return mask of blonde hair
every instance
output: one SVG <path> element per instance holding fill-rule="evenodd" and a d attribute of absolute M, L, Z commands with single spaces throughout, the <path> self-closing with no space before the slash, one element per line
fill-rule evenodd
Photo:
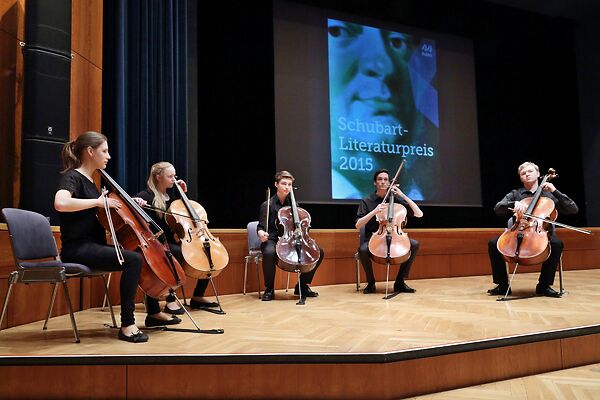
<path fill-rule="evenodd" d="M 74 140 L 64 144 L 62 150 L 63 169 L 62 174 L 70 170 L 75 169 L 81 166 L 83 161 L 82 159 L 84 150 L 91 146 L 94 149 L 106 142 L 108 142 L 106 136 L 100 133 L 92 131 L 88 131 L 81 134 Z"/>
<path fill-rule="evenodd" d="M 539 173 L 539 168 L 536 164 L 532 162 L 527 161 L 523 163 L 518 167 L 518 173 L 520 176 L 520 172 L 525 168 L 530 165 L 534 167 L 537 172 Z"/>
<path fill-rule="evenodd" d="M 162 193 L 160 193 L 157 187 L 158 176 L 162 175 L 165 170 L 169 168 L 175 168 L 171 163 L 163 161 L 152 165 L 149 177 L 148 176 L 147 184 L 148 188 L 152 191 L 154 195 L 154 199 L 152 203 L 153 208 L 154 207 L 162 210 L 166 210 L 166 202 L 164 198 Z M 164 218 L 164 214 L 160 216 Z"/>

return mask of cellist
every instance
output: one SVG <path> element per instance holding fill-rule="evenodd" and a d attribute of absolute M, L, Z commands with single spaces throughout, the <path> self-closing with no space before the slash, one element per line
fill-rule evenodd
<path fill-rule="evenodd" d="M 364 227 L 364 234 L 358 250 L 360 259 L 367 278 L 367 284 L 363 291 L 364 294 L 375 293 L 376 287 L 368 246 L 370 237 L 379 229 L 379 224 L 376 218 L 376 214 L 387 211 L 387 205 L 382 203 L 390 184 L 389 170 L 384 169 L 378 169 L 373 176 L 373 184 L 376 190 L 369 196 L 361 200 L 357 211 L 355 227 L 360 230 Z M 394 292 L 414 293 L 416 290 L 408 286 L 405 281 L 408 276 L 411 266 L 415 258 L 419 248 L 419 244 L 417 240 L 410 238 L 410 248 L 411 254 L 407 261 L 401 264 L 400 268 L 394 283 Z M 419 218 L 423 216 L 423 213 L 416 203 L 405 194 L 395 185 L 391 190 L 394 196 L 394 202 L 401 204 L 407 209 L 407 215 Z"/>
<path fill-rule="evenodd" d="M 104 169 L 110 159 L 106 137 L 98 132 L 89 131 L 80 135 L 74 140 L 65 144 L 62 151 L 64 169 L 55 195 L 54 206 L 59 213 L 61 236 L 61 259 L 65 262 L 80 263 L 99 270 L 114 271 L 122 271 L 120 283 L 121 315 L 121 327 L 118 334 L 118 338 L 125 341 L 136 343 L 148 341 L 148 336 L 136 327 L 134 315 L 135 297 L 142 266 L 142 256 L 134 251 L 122 250 L 124 261 L 122 265 L 119 263 L 114 246 L 107 246 L 105 230 L 97 218 L 97 210 L 104 207 L 104 197 L 93 182 L 93 174 L 98 169 Z M 172 318 L 168 315 L 160 312 L 147 317 L 169 323 Z M 123 206 L 117 199 L 106 198 L 109 207 L 118 209 Z"/>
<path fill-rule="evenodd" d="M 135 195 L 134 199 L 143 199 L 142 205 L 148 205 L 152 206 L 154 210 L 148 213 L 151 217 L 163 230 L 172 253 L 179 262 L 183 265 L 184 261 L 180 244 L 178 244 L 172 231 L 166 220 L 164 211 L 168 210 L 171 203 L 180 197 L 178 191 L 173 189 L 175 184 L 179 184 L 185 193 L 188 190 L 185 181 L 176 179 L 176 172 L 174 166 L 168 162 L 161 162 L 153 164 L 147 181 L 147 188 Z M 190 301 L 190 307 L 193 309 L 202 309 L 219 307 L 218 303 L 208 301 L 203 297 L 210 279 L 198 279 L 196 285 L 193 295 Z M 166 299 L 166 304 L 163 311 L 170 314 L 177 315 L 186 313 L 177 303 L 174 296 L 170 294 Z M 151 313 L 160 311 L 159 303 L 155 299 L 147 298 L 147 307 Z"/>
<path fill-rule="evenodd" d="M 506 194 L 502 200 L 498 202 L 494 208 L 496 214 L 507 218 L 514 213 L 526 212 L 528 206 L 522 200 L 533 196 L 538 188 L 538 180 L 540 176 L 539 167 L 531 162 L 525 162 L 518 167 L 518 174 L 523 186 Z M 563 242 L 556 235 L 552 224 L 549 229 L 549 240 L 551 251 L 547 260 L 543 262 L 535 294 L 551 297 L 560 297 L 561 295 L 551 287 L 563 249 Z M 504 259 L 497 247 L 498 237 L 490 240 L 488 244 L 488 250 L 494 282 L 497 286 L 487 291 L 492 295 L 505 295 L 509 287 L 508 275 Z M 574 201 L 560 191 L 551 182 L 547 182 L 542 189 L 541 196 L 549 198 L 555 203 L 555 208 L 559 213 L 574 214 L 578 212 L 578 208 Z"/>
<path fill-rule="evenodd" d="M 287 171 L 280 171 L 275 174 L 275 185 L 277 192 L 269 200 L 262 203 L 260 207 L 259 218 L 259 223 L 257 227 L 257 233 L 261 241 L 261 250 L 263 257 L 263 269 L 265 288 L 262 298 L 263 301 L 272 301 L 275 297 L 274 291 L 275 271 L 277 259 L 276 248 L 277 241 L 282 234 L 283 228 L 278 220 L 278 212 L 283 207 L 292 205 L 289 196 L 295 178 Z M 317 297 L 318 293 L 307 286 L 311 283 L 315 273 L 324 258 L 324 250 L 320 248 L 320 254 L 319 259 L 314 269 L 307 273 L 300 274 L 300 282 L 295 287 L 294 294 L 299 295 L 299 284 L 302 285 L 301 291 L 303 297 Z"/>

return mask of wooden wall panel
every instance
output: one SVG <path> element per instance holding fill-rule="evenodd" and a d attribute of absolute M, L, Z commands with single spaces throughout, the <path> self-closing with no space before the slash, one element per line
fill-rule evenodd
<path fill-rule="evenodd" d="M 72 39 L 71 44 L 73 52 L 87 60 L 98 68 L 102 68 L 103 29 L 103 0 L 72 0 Z"/>
<path fill-rule="evenodd" d="M 101 131 L 101 121 L 102 117 L 101 113 L 102 93 L 102 70 L 75 52 L 71 65 L 71 92 L 70 115 L 70 137 L 74 138 L 83 132 L 91 130 L 97 131 Z"/>
<path fill-rule="evenodd" d="M 562 368 L 571 368 L 600 362 L 600 335 L 596 334 L 563 339 L 561 340 L 563 360 L 563 364 Z"/>
<path fill-rule="evenodd" d="M 77 365 L 73 366 L 0 366 L 0 398 L 7 399 L 67 399 L 127 399 L 126 384 L 126 374 L 127 366 L 112 365 L 108 366 L 95 366 Z M 172 385 L 160 385 L 172 387 Z"/>
<path fill-rule="evenodd" d="M 24 22 L 25 0 L 0 0 L 0 31 L 3 31 L 12 37 L 22 41 L 24 40 Z"/>

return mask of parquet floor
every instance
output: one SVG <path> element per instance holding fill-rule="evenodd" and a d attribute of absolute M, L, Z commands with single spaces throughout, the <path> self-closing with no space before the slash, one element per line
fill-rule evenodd
<path fill-rule="evenodd" d="M 413 398 L 415 400 L 463 400 L 467 399 L 474 400 L 531 400 L 535 399 L 552 400 L 589 400 L 600 399 L 600 363 L 591 365 L 509 380 L 449 391 Z"/>
<path fill-rule="evenodd" d="M 292 292 L 276 291 L 276 301 L 260 302 L 255 293 L 221 296 L 226 315 L 217 315 L 195 310 L 192 314 L 202 329 L 223 328 L 226 333 L 219 335 L 156 331 L 149 331 L 150 342 L 142 344 L 130 344 L 116 339 L 117 331 L 103 326 L 110 321 L 109 313 L 94 309 L 75 313 L 81 337 L 81 344 L 74 344 L 68 316 L 51 318 L 48 331 L 41 331 L 42 321 L 0 331 L 0 355 L 180 354 L 351 353 L 377 353 L 420 348 L 499 337 L 596 324 L 600 323 L 600 270 L 565 271 L 565 284 L 569 293 L 561 299 L 539 297 L 500 303 L 485 293 L 492 286 L 490 276 L 420 280 L 407 282 L 417 290 L 417 294 L 402 294 L 390 300 L 383 300 L 384 282 L 377 283 L 378 293 L 369 295 L 356 292 L 353 284 L 314 287 L 320 294 L 319 298 L 308 299 L 306 306 L 297 306 Z M 532 294 L 539 274 L 519 274 L 514 284 L 514 295 Z M 135 318 L 142 329 L 145 316 L 142 305 L 138 305 Z M 192 323 L 185 318 L 180 327 L 193 328 Z"/>

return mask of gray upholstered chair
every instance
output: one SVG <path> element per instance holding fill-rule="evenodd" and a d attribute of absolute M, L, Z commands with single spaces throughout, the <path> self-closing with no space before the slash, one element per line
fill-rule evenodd
<path fill-rule="evenodd" d="M 54 285 L 53 291 L 43 329 L 47 329 L 48 320 L 52 311 L 58 287 L 57 282 L 62 285 L 74 335 L 77 343 L 80 341 L 66 280 L 73 277 L 102 277 L 106 293 L 109 293 L 105 277 L 106 271 L 94 270 L 84 265 L 73 263 L 64 263 L 60 259 L 50 224 L 47 218 L 36 212 L 12 208 L 3 208 L 2 212 L 7 224 L 15 262 L 15 269 L 8 277 L 9 284 L 0 319 L 0 327 L 4 318 L 14 284 L 50 283 Z M 110 299 L 108 301 L 111 313 L 113 327 L 117 327 Z"/>
<path fill-rule="evenodd" d="M 258 221 L 253 221 L 247 224 L 247 232 L 248 254 L 244 258 L 244 271 L 243 292 L 244 296 L 246 293 L 247 275 L 248 263 L 252 260 L 256 265 L 258 288 L 258 297 L 261 298 L 261 288 L 259 266 L 259 262 L 262 257 L 261 248 L 260 250 L 261 242 L 257 232 Z"/>

